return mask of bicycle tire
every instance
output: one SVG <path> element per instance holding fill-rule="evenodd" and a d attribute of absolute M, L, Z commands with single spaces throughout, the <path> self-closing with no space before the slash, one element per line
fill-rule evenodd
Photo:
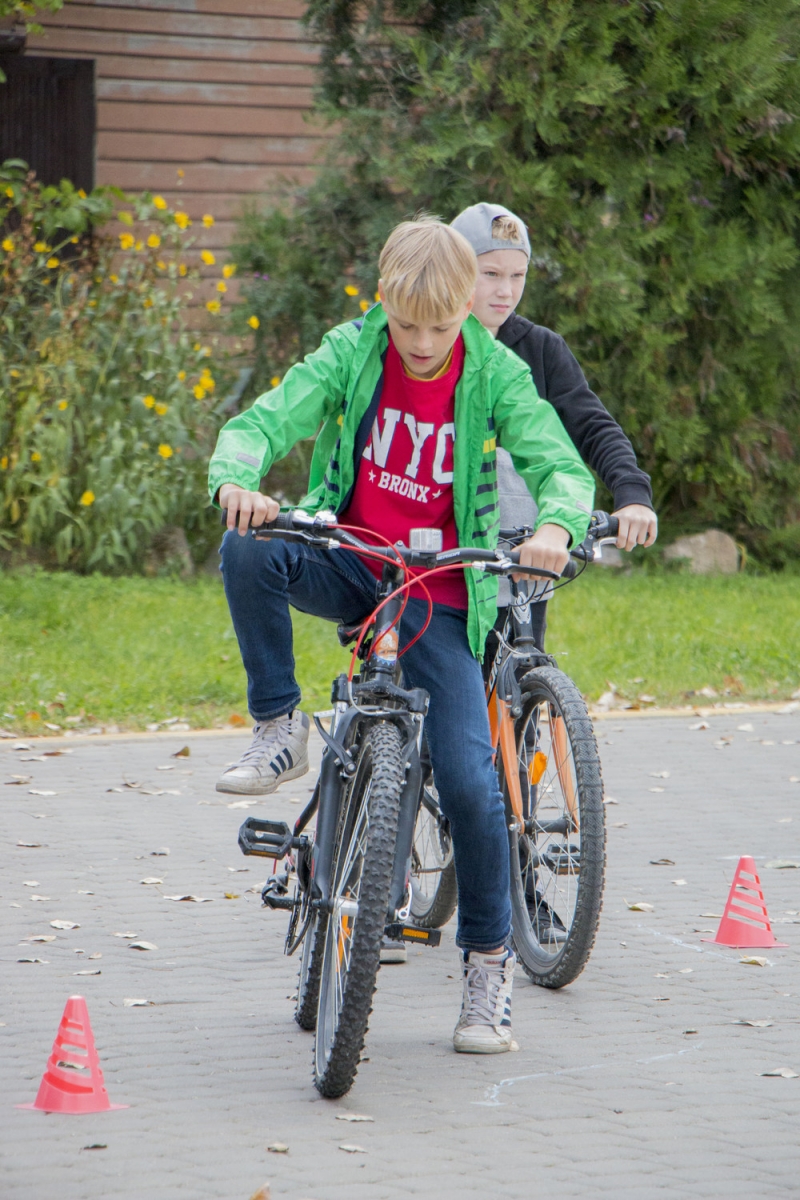
<path fill-rule="evenodd" d="M 319 997 L 321 966 L 321 954 L 317 952 L 324 944 L 325 928 L 327 924 L 327 913 L 313 917 L 303 941 L 298 978 L 298 987 L 295 1011 L 295 1021 L 304 1031 L 311 1031 L 315 1029 Z"/>
<path fill-rule="evenodd" d="M 449 921 L 456 909 L 458 894 L 452 843 L 446 821 L 441 817 L 435 785 L 430 782 L 424 786 L 416 818 L 410 880 L 411 890 L 411 916 L 417 926 L 427 929 L 441 928 Z"/>
<path fill-rule="evenodd" d="M 592 724 L 583 697 L 570 678 L 555 667 L 539 667 L 528 673 L 522 681 L 523 699 L 522 713 L 515 723 L 518 774 L 523 792 L 523 813 L 528 821 L 529 833 L 519 829 L 512 812 L 503 766 L 503 790 L 508 814 L 513 938 L 514 949 L 526 973 L 536 985 L 558 990 L 574 981 L 586 966 L 595 941 L 602 904 L 605 868 L 605 822 L 601 766 Z M 558 916 L 565 935 L 559 944 L 551 932 L 553 911 Z M 539 766 L 534 757 L 538 751 L 546 761 L 540 778 L 534 783 Z M 563 814 L 548 818 L 547 813 Z"/>
<path fill-rule="evenodd" d="M 337 1098 L 348 1092 L 356 1075 L 368 1025 L 380 962 L 380 946 L 385 929 L 397 831 L 399 805 L 404 781 L 401 731 L 389 721 L 375 722 L 363 738 L 353 779 L 343 803 L 332 873 L 332 910 L 327 921 L 321 958 L 320 987 L 314 1051 L 314 1081 L 317 1089 L 325 1098 Z M 341 906 L 355 903 L 358 910 L 345 912 Z"/>

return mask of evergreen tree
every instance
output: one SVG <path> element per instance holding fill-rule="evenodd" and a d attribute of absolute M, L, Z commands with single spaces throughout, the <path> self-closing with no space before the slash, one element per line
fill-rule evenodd
<path fill-rule="evenodd" d="M 535 252 L 521 312 L 565 335 L 598 392 L 626 429 L 654 480 L 657 507 L 677 525 L 721 525 L 781 561 L 800 549 L 798 204 L 800 153 L 800 5 L 797 0 L 504 0 L 439 4 L 313 0 L 307 19 L 324 44 L 319 106 L 340 125 L 331 161 L 312 187 L 300 193 L 292 210 L 250 217 L 244 228 L 239 261 L 269 278 L 254 281 L 251 298 L 262 320 L 262 365 L 271 372 L 311 348 L 328 325 L 357 313 L 343 286 L 354 278 L 369 299 L 375 287 L 377 250 L 393 222 L 423 208 L 450 219 L 464 206 L 482 199 L 507 204 L 527 222 Z"/>

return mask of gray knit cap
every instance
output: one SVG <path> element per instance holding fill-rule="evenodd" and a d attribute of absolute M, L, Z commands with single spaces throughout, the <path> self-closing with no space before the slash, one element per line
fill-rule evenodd
<path fill-rule="evenodd" d="M 451 223 L 451 226 L 459 232 L 472 246 L 477 256 L 493 250 L 520 249 L 531 259 L 531 249 L 529 238 L 524 222 L 508 209 L 500 205 L 481 203 L 465 208 Z M 522 233 L 522 238 L 519 242 L 493 238 L 492 233 L 492 223 L 496 217 L 511 217 L 518 225 Z"/>

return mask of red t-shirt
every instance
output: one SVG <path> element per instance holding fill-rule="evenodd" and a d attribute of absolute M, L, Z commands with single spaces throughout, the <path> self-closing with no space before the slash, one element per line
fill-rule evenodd
<path fill-rule="evenodd" d="M 379 533 L 394 543 L 401 541 L 408 547 L 411 528 L 441 528 L 445 550 L 458 546 L 453 504 L 453 467 L 455 388 L 463 370 L 464 342 L 460 334 L 453 348 L 450 366 L 442 377 L 424 381 L 406 374 L 399 354 L 390 338 L 384 369 L 383 387 L 378 413 L 360 463 L 356 464 L 356 480 L 350 504 L 339 520 L 344 524 L 358 525 Z M 452 570 L 425 581 L 433 601 L 463 609 L 468 606 L 463 570 Z M 376 576 L 381 577 L 381 564 L 364 560 Z M 419 589 L 412 589 L 412 594 L 423 595 Z"/>

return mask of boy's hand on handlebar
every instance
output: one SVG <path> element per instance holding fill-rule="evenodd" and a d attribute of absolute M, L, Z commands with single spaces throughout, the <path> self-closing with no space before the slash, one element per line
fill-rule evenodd
<path fill-rule="evenodd" d="M 562 573 L 569 559 L 568 549 L 570 538 L 569 533 L 559 525 L 551 524 L 543 524 L 530 539 L 520 545 L 520 564 L 527 567 L 543 569 L 558 574 Z M 525 576 L 514 575 L 511 577 L 518 581 Z"/>
<path fill-rule="evenodd" d="M 218 500 L 221 508 L 227 509 L 227 529 L 232 530 L 238 526 L 239 535 L 244 537 L 249 526 L 257 527 L 276 518 L 280 510 L 280 505 L 272 498 L 255 491 L 249 491 L 232 484 L 225 484 L 219 489 Z"/>
<path fill-rule="evenodd" d="M 642 545 L 646 547 L 653 545 L 657 538 L 658 526 L 657 516 L 653 510 L 644 505 L 632 504 L 620 508 L 613 515 L 619 520 L 619 532 L 615 543 L 618 548 L 630 551 L 637 545 Z"/>

